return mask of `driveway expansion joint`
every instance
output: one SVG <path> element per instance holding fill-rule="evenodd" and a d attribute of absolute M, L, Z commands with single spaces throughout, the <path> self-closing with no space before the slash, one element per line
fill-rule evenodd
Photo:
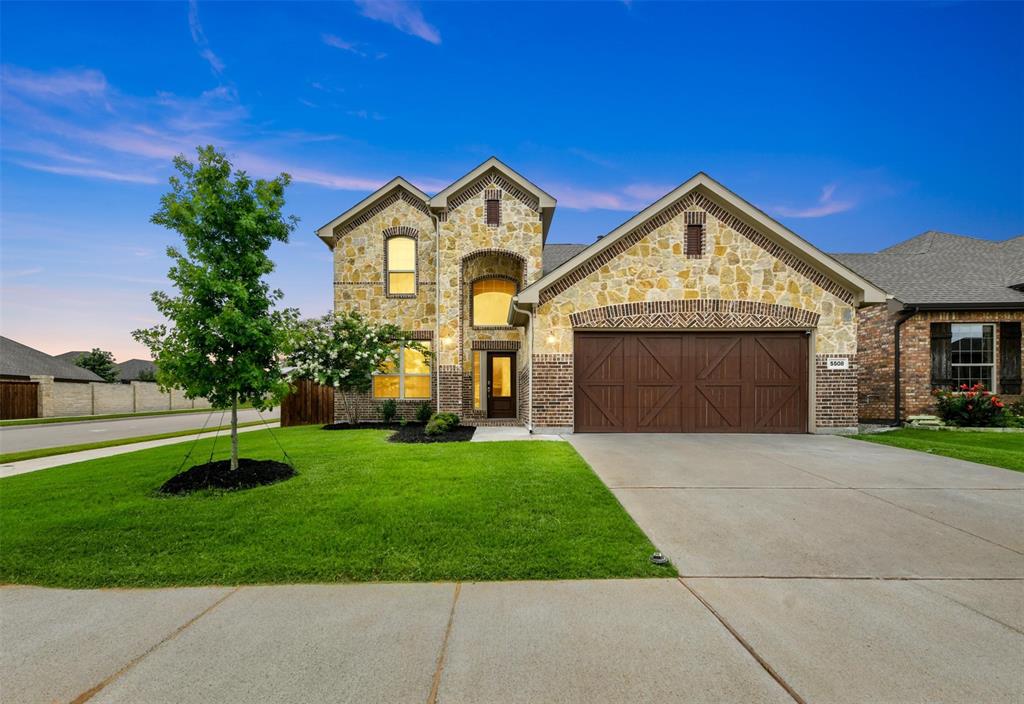
<path fill-rule="evenodd" d="M 90 700 L 111 684 L 117 680 L 166 643 L 171 641 L 240 590 L 240 585 L 217 599 L 211 604 L 177 628 L 141 654 L 132 659 L 118 670 L 89 689 L 84 691 L 72 700 L 70 704 L 83 704 Z"/>
<path fill-rule="evenodd" d="M 436 704 L 444 669 L 447 653 L 448 642 L 452 630 L 456 608 L 461 591 L 462 582 L 456 582 L 450 612 L 438 657 L 430 691 L 427 700 L 427 704 Z"/>
<path fill-rule="evenodd" d="M 801 697 L 785 680 L 739 633 L 728 621 L 714 609 L 709 602 L 702 597 L 697 591 L 685 582 L 681 576 L 676 580 L 705 607 L 766 672 L 797 704 L 807 704 L 806 700 Z"/>

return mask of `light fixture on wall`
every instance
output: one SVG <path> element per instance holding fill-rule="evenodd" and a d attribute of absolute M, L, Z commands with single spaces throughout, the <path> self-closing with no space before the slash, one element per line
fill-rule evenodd
<path fill-rule="evenodd" d="M 554 344 L 557 342 L 557 338 L 552 334 L 549 334 L 546 339 L 547 344 Z"/>
<path fill-rule="evenodd" d="M 450 346 L 452 345 L 454 341 L 452 337 L 450 336 L 446 336 L 442 338 L 442 341 L 445 346 Z"/>

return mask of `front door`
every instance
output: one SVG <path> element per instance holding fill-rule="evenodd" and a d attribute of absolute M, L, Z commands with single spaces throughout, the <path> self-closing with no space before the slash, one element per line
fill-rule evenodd
<path fill-rule="evenodd" d="M 514 379 L 515 367 L 515 353 L 507 352 L 492 352 L 488 354 L 487 375 L 487 417 L 492 418 L 516 418 L 515 386 Z"/>

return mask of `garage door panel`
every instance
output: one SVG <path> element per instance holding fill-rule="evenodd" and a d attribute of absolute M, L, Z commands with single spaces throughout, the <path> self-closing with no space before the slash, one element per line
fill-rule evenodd
<path fill-rule="evenodd" d="M 698 333 L 596 332 L 576 334 L 576 430 L 580 432 L 805 432 L 807 428 L 808 337 L 804 334 L 786 332 Z"/>

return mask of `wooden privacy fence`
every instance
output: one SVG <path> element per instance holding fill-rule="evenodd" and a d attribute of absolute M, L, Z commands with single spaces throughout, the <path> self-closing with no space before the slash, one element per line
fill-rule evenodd
<path fill-rule="evenodd" d="M 310 380 L 298 380 L 295 385 L 295 390 L 282 400 L 280 420 L 281 427 L 297 425 L 333 423 L 334 417 L 334 391 L 332 387 L 320 385 Z"/>
<path fill-rule="evenodd" d="M 5 420 L 11 419 L 34 418 L 38 417 L 38 383 L 34 382 L 1 380 L 0 385 L 0 419 Z"/>

